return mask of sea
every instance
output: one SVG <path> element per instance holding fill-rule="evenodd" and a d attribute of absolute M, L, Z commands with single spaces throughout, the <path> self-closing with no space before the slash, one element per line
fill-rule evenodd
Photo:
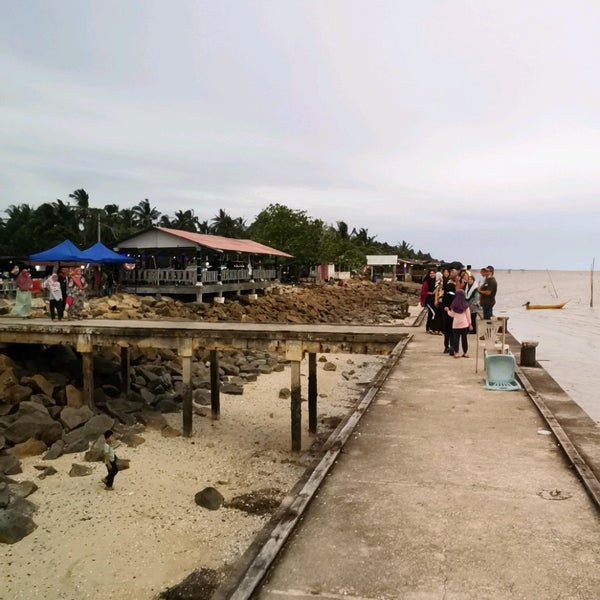
<path fill-rule="evenodd" d="M 520 342 L 527 341 L 537 341 L 536 358 L 540 364 L 593 420 L 600 423 L 600 394 L 596 388 L 596 370 L 600 365 L 600 272 L 590 271 L 519 270 L 500 270 L 495 273 L 498 285 L 494 316 L 508 316 L 507 330 Z M 568 301 L 564 309 L 548 310 L 527 310 L 524 304 L 529 301 L 533 304 L 555 304 Z"/>

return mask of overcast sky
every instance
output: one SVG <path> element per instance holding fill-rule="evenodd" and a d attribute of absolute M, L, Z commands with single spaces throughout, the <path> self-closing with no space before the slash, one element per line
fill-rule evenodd
<path fill-rule="evenodd" d="M 269 0 L 0 0 L 0 210 L 26 203 L 36 207 L 84 187 L 94 208 L 113 202 L 126 209 L 146 198 L 164 215 L 191 208 L 201 220 L 211 220 L 220 208 L 250 224 L 267 205 L 277 202 L 333 224 L 341 220 L 391 244 L 404 241 L 438 258 L 499 268 L 588 269 L 600 250 L 600 8 L 599 0 Z"/>

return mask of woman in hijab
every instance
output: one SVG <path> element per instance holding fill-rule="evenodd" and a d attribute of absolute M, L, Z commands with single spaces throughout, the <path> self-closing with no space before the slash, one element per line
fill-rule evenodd
<path fill-rule="evenodd" d="M 82 314 L 86 297 L 87 284 L 81 273 L 81 268 L 76 266 L 72 271 L 68 281 L 68 294 L 72 299 L 72 304 L 70 305 L 68 314 L 70 319 L 81 319 L 83 318 Z"/>
<path fill-rule="evenodd" d="M 32 298 L 32 291 L 33 283 L 28 268 L 23 268 L 17 276 L 15 281 L 16 289 L 16 302 L 10 314 L 12 316 L 27 318 L 31 318 Z"/>
<path fill-rule="evenodd" d="M 459 359 L 459 339 L 462 344 L 463 354 L 463 358 L 468 358 L 468 341 L 467 336 L 468 332 L 471 327 L 471 317 L 469 305 L 466 299 L 464 290 L 457 289 L 453 300 L 450 306 L 444 309 L 452 319 L 452 351 L 450 354 Z"/>

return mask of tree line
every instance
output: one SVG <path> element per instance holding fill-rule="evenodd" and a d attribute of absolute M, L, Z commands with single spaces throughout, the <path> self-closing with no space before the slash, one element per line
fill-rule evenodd
<path fill-rule="evenodd" d="M 233 217 L 221 208 L 212 219 L 202 220 L 191 210 L 177 210 L 173 215 L 163 214 L 146 199 L 131 208 L 121 208 L 116 204 L 108 204 L 101 208 L 91 207 L 88 193 L 83 189 L 76 189 L 66 202 L 60 199 L 33 208 L 27 204 L 13 205 L 4 211 L 7 216 L 0 219 L 0 256 L 24 257 L 51 247 L 67 239 L 84 249 L 101 240 L 107 247 L 114 247 L 117 243 L 154 226 L 158 226 L 225 237 L 250 239 L 293 255 L 295 265 L 336 264 L 342 270 L 358 269 L 365 264 L 365 254 L 396 254 L 403 259 L 433 260 L 430 254 L 415 250 L 406 240 L 393 245 L 378 241 L 364 228 L 351 228 L 342 220 L 333 225 L 311 217 L 305 211 L 292 209 L 280 204 L 272 204 L 260 212 L 254 221 L 248 225 L 241 217 Z"/>

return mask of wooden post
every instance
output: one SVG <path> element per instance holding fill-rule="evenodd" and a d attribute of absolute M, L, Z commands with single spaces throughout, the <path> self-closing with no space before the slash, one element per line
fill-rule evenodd
<path fill-rule="evenodd" d="M 130 350 L 128 346 L 120 348 L 121 364 L 122 392 L 127 398 L 130 393 Z"/>
<path fill-rule="evenodd" d="M 83 391 L 84 401 L 92 411 L 97 412 L 94 399 L 94 387 L 93 364 L 93 352 L 82 352 Z"/>
<path fill-rule="evenodd" d="M 188 338 L 179 339 L 179 344 L 178 353 L 181 358 L 182 362 L 183 404 L 183 435 L 186 437 L 191 437 L 193 429 L 193 418 L 192 395 L 191 377 L 192 369 L 192 340 Z"/>
<path fill-rule="evenodd" d="M 210 351 L 210 373 L 211 395 L 211 414 L 213 420 L 220 420 L 220 391 L 219 368 L 219 359 L 218 352 L 215 348 Z"/>
<path fill-rule="evenodd" d="M 291 361 L 291 431 L 292 451 L 297 452 L 301 452 L 301 394 L 300 361 Z"/>
<path fill-rule="evenodd" d="M 309 352 L 308 357 L 308 408 L 309 432 L 316 435 L 317 429 L 317 370 L 316 353 L 313 352 Z"/>
<path fill-rule="evenodd" d="M 93 412 L 98 412 L 94 399 L 94 387 L 93 364 L 93 347 L 90 336 L 88 334 L 79 336 L 76 345 L 76 350 L 82 355 L 83 394 L 83 400 Z"/>

